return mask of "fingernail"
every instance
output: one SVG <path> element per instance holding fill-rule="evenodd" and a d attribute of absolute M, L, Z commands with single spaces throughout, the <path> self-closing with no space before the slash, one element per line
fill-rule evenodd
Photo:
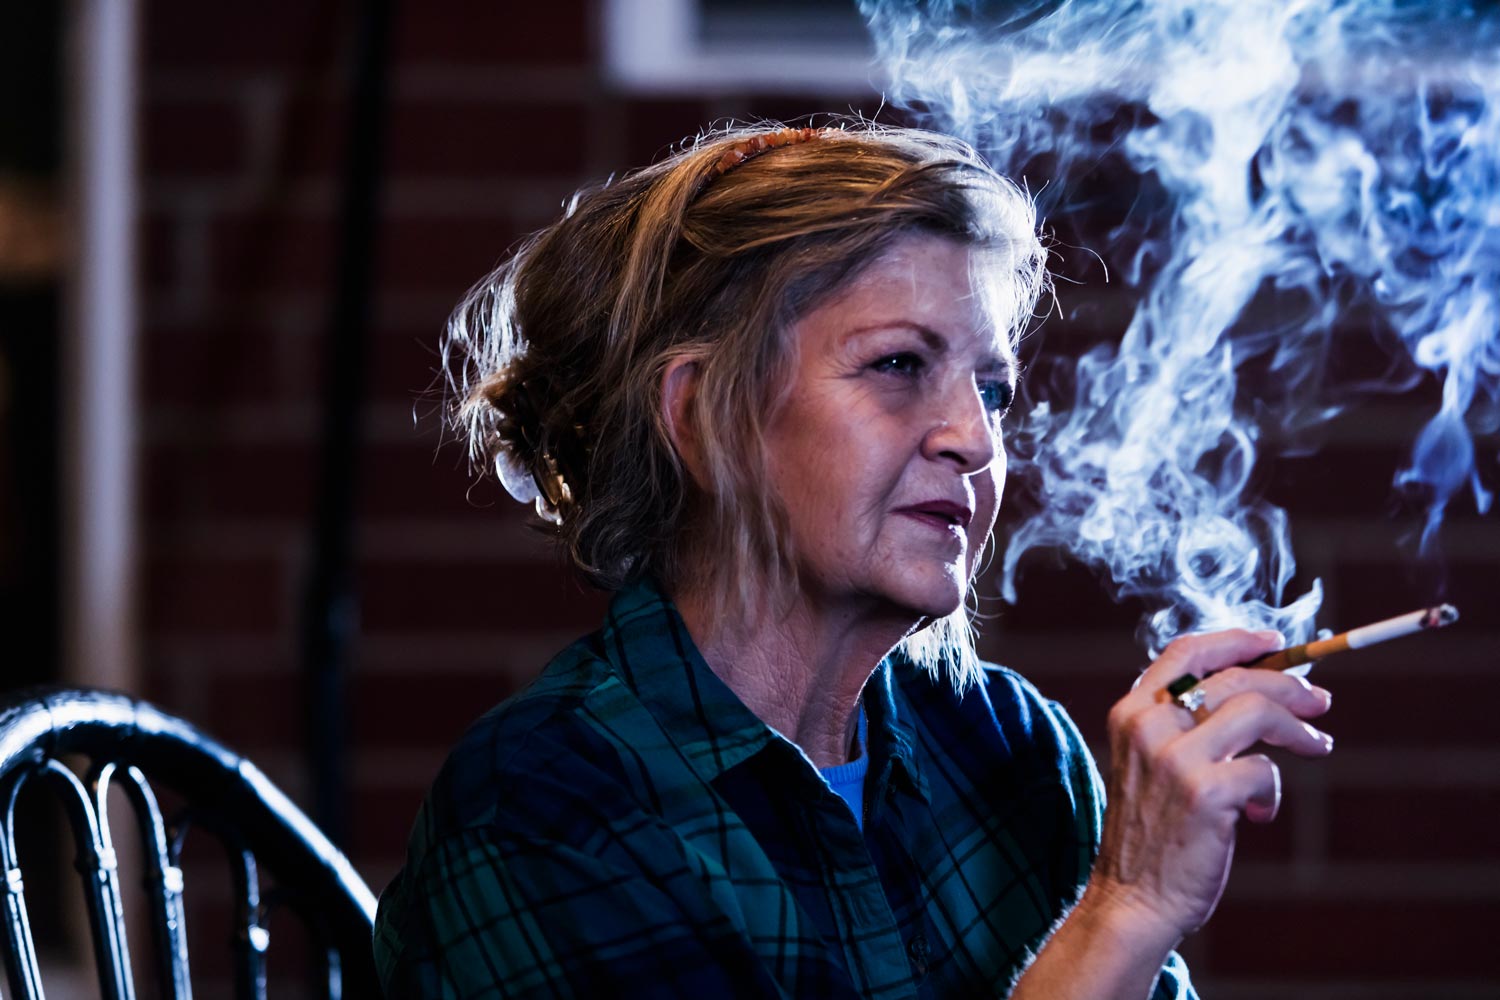
<path fill-rule="evenodd" d="M 1312 686 L 1311 690 L 1322 700 L 1325 708 L 1331 706 L 1332 695 L 1330 691 L 1319 686 Z"/>
<path fill-rule="evenodd" d="M 1277 630 L 1271 629 L 1266 630 L 1260 630 L 1255 633 L 1257 637 L 1267 641 L 1273 641 L 1279 646 L 1285 646 L 1285 638 L 1282 633 Z"/>
<path fill-rule="evenodd" d="M 1316 741 L 1321 745 L 1322 752 L 1327 753 L 1331 751 L 1333 744 L 1333 740 L 1331 735 L 1308 723 L 1303 723 L 1305 733 Z"/>

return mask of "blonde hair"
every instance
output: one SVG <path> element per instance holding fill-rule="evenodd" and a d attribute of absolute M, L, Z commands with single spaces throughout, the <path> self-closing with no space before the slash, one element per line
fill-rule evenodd
<path fill-rule="evenodd" d="M 851 122 L 733 164 L 735 148 L 785 129 L 779 122 L 713 129 L 657 164 L 578 192 L 559 221 L 536 234 L 467 294 L 450 319 L 443 354 L 457 402 L 454 417 L 477 465 L 518 467 L 542 488 L 553 529 L 575 570 L 595 586 L 612 590 L 650 574 L 670 592 L 683 581 L 689 515 L 721 553 L 715 585 L 720 606 L 753 607 L 767 595 L 751 590 L 757 580 L 775 594 L 795 583 L 783 510 L 765 490 L 763 429 L 789 381 L 796 353 L 788 333 L 794 322 L 907 234 L 933 234 L 1002 251 L 1011 280 L 1011 337 L 1027 319 L 1047 278 L 1030 200 L 960 140 L 928 132 Z M 698 363 L 698 385 L 689 415 L 706 466 L 703 496 L 694 496 L 662 415 L 662 379 L 668 365 L 684 357 Z M 959 688 L 979 676 L 967 612 L 962 609 L 905 640 L 907 653 L 933 671 L 944 661 Z"/>

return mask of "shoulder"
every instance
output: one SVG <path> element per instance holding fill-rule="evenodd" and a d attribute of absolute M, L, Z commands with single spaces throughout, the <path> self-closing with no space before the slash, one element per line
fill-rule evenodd
<path fill-rule="evenodd" d="M 588 636 L 561 652 L 526 689 L 489 710 L 466 731 L 442 766 L 413 825 L 403 868 L 382 894 L 375 929 L 376 955 L 388 984 L 400 976 L 435 976 L 439 954 L 454 951 L 439 942 L 515 941 L 482 931 L 475 921 L 503 920 L 526 899 L 543 897 L 570 884 L 588 892 L 615 877 L 611 869 L 621 829 L 635 831 L 632 844 L 644 843 L 642 828 L 653 826 L 647 815 L 647 775 L 629 762 L 627 747 L 632 737 L 646 743 L 650 716 L 599 651 L 596 636 Z M 396 989 L 394 995 L 429 995 L 425 986 Z M 478 958 L 457 964 L 471 972 L 486 965 Z"/>
<path fill-rule="evenodd" d="M 650 726 L 650 716 L 598 649 L 596 635 L 581 639 L 554 658 L 529 687 L 486 712 L 468 730 L 447 757 L 427 797 L 411 843 L 414 852 L 463 831 L 484 828 L 516 829 L 521 818 L 532 828 L 560 827 L 555 832 L 563 836 L 596 818 L 596 811 L 629 791 L 633 784 L 620 747 L 629 741 L 619 733 Z"/>
<path fill-rule="evenodd" d="M 1044 696 L 1033 683 L 1011 668 L 985 661 L 982 665 L 981 681 L 978 687 L 997 713 L 1019 716 L 1023 721 L 1029 722 L 1037 717 L 1044 717 L 1058 707 Z"/>
<path fill-rule="evenodd" d="M 1097 770 L 1090 752 L 1076 725 L 1062 706 L 1047 697 L 1028 679 L 1008 667 L 985 663 L 978 683 L 959 693 L 944 678 L 934 679 L 927 671 L 908 665 L 899 665 L 896 674 L 906 703 L 902 710 L 929 759 L 942 764 L 948 774 L 966 776 L 973 785 L 999 794 L 1022 795 L 1061 792 L 1071 809 L 1092 814 L 1099 792 Z"/>
<path fill-rule="evenodd" d="M 1011 669 L 985 663 L 983 689 L 999 720 L 1017 733 L 1012 745 L 1019 742 L 1031 751 L 1034 761 L 1060 777 L 1073 808 L 1081 817 L 1097 826 L 1102 818 L 1103 789 L 1096 763 L 1077 725 L 1062 705 L 1045 697 L 1032 683 Z"/>
<path fill-rule="evenodd" d="M 937 735 L 946 731 L 944 742 L 986 743 L 994 739 L 1005 748 L 1005 756 L 1013 758 L 1048 757 L 1083 750 L 1083 742 L 1067 713 L 1060 705 L 1044 696 L 1032 682 L 1008 667 L 984 662 L 978 683 L 962 691 L 956 691 L 945 677 L 937 677 L 909 663 L 897 662 L 894 674 L 909 706 L 914 724 Z"/>
<path fill-rule="evenodd" d="M 1066 755 L 1087 752 L 1082 737 L 1067 711 L 1058 703 L 1044 696 L 1033 683 L 1011 668 L 985 662 L 980 687 L 999 724 L 1017 737 L 1020 742 L 1048 752 Z"/>
<path fill-rule="evenodd" d="M 750 961 L 739 904 L 730 905 L 720 850 L 730 827 L 722 805 L 595 636 L 560 654 L 530 688 L 487 713 L 471 727 L 444 764 L 412 832 L 405 865 L 382 895 L 375 925 L 374 952 L 389 997 L 448 995 L 605 995 L 617 981 L 647 982 L 674 996 L 681 982 L 714 981 L 703 996 L 725 995 L 731 961 Z M 734 970 L 750 977 L 761 967 L 741 964 Z M 674 979 L 662 980 L 661 968 L 672 967 Z"/>

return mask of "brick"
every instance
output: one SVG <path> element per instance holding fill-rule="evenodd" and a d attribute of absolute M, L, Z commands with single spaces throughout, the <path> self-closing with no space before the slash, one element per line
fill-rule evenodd
<path fill-rule="evenodd" d="M 1122 664 L 1122 669 L 1115 673 L 1095 675 L 1070 674 L 1042 677 L 1019 666 L 1011 665 L 1039 686 L 1044 695 L 1062 705 L 1078 726 L 1084 737 L 1092 746 L 1107 746 L 1106 718 L 1110 707 L 1129 690 L 1135 674 Z"/>
<path fill-rule="evenodd" d="M 1266 473 L 1268 482 L 1266 500 L 1302 515 L 1353 517 L 1361 516 L 1386 518 L 1401 510 L 1402 504 L 1393 487 L 1394 474 L 1404 460 L 1405 450 L 1401 441 L 1393 441 L 1387 447 L 1323 447 L 1313 454 L 1274 458 Z"/>
<path fill-rule="evenodd" d="M 404 854 L 386 855 L 377 856 L 367 853 L 362 853 L 351 858 L 370 889 L 378 895 L 394 880 L 404 860 Z"/>
<path fill-rule="evenodd" d="M 166 668 L 160 660 L 154 660 L 147 664 L 143 672 L 142 685 L 135 693 L 148 702 L 169 713 L 189 717 L 194 714 L 192 706 L 188 704 L 189 694 L 183 690 L 181 679 Z"/>
<path fill-rule="evenodd" d="M 191 827 L 183 840 L 181 864 L 184 875 L 184 901 L 194 948 L 192 959 L 194 973 L 222 972 L 228 969 L 227 952 L 233 933 L 234 912 L 232 908 L 233 888 L 232 875 L 226 851 L 214 835 L 200 827 Z M 198 949 L 203 949 L 204 968 L 199 968 Z"/>
<path fill-rule="evenodd" d="M 428 786 L 404 786 L 360 790 L 354 797 L 354 820 L 352 827 L 355 839 L 349 852 L 361 858 L 399 859 L 403 857 L 410 832 Z M 361 871 L 367 871 L 369 867 L 361 862 Z M 383 886 L 372 884 L 372 888 L 377 891 Z"/>
<path fill-rule="evenodd" d="M 295 670 L 274 674 L 214 676 L 207 683 L 209 707 L 207 716 L 199 724 L 222 742 L 252 760 L 267 750 L 301 750 L 305 737 L 305 722 L 303 716 L 306 700 L 300 675 Z"/>
<path fill-rule="evenodd" d="M 164 289 L 172 289 L 185 278 L 179 271 L 178 241 L 180 237 L 181 220 L 168 214 L 152 213 L 143 216 L 137 230 L 137 244 L 140 257 L 140 280 L 148 292 Z"/>
<path fill-rule="evenodd" d="M 280 397 L 276 351 L 268 349 L 271 331 L 246 329 L 238 324 L 226 324 L 188 328 L 147 328 L 143 337 L 142 398 L 148 407 L 160 404 L 185 405 L 211 411 L 228 406 L 265 404 Z"/>
<path fill-rule="evenodd" d="M 1283 768 L 1283 800 L 1275 819 L 1269 823 L 1253 823 L 1241 820 L 1236 837 L 1235 857 L 1236 863 L 1257 862 L 1287 862 L 1293 860 L 1298 852 L 1296 838 L 1299 807 L 1297 800 L 1297 789 L 1290 787 L 1291 783 Z"/>
<path fill-rule="evenodd" d="M 1368 677 L 1357 675 L 1352 667 L 1335 677 L 1332 663 L 1319 674 L 1318 680 L 1334 692 L 1334 707 L 1319 725 L 1334 734 L 1340 748 L 1347 750 L 1409 746 L 1493 747 L 1500 743 L 1489 708 L 1500 695 L 1500 677 L 1421 673 L 1421 690 L 1443 692 L 1442 699 L 1413 697 L 1413 680 L 1388 677 Z"/>
<path fill-rule="evenodd" d="M 1346 558 L 1328 580 L 1330 594 L 1335 594 L 1342 614 L 1352 615 L 1355 609 L 1370 609 L 1371 621 L 1427 606 L 1440 596 L 1460 609 L 1462 617 L 1457 627 L 1466 635 L 1488 632 L 1500 632 L 1500 601 L 1495 600 L 1500 591 L 1493 562 L 1480 556 L 1466 556 L 1461 550 L 1446 553 L 1445 565 L 1436 570 L 1393 559 L 1387 562 L 1370 561 L 1353 555 Z M 1425 657 L 1416 645 L 1404 643 L 1380 651 L 1403 650 L 1406 656 Z M 1441 577 L 1441 591 L 1434 587 L 1433 575 Z"/>
<path fill-rule="evenodd" d="M 1060 564 L 1042 552 L 1033 552 L 1023 560 L 1017 580 L 1017 603 L 1003 610 L 1003 631 L 1010 633 L 1040 633 L 1058 629 L 1068 631 L 1084 628 L 1133 634 L 1145 607 L 1134 598 L 1121 603 L 1112 600 L 1105 585 L 1091 569 L 1072 562 Z M 981 594 L 998 594 L 1001 559 L 997 554 L 989 574 L 979 584 Z M 1001 525 L 996 532 L 1003 539 L 1005 530 Z"/>
<path fill-rule="evenodd" d="M 453 746 L 478 717 L 519 689 L 518 676 L 538 673 L 544 664 L 508 664 L 504 644 L 497 644 L 494 670 L 485 674 L 472 671 L 445 672 L 443 663 L 413 663 L 409 674 L 384 673 L 360 675 L 352 689 L 352 736 L 358 746 L 374 749 L 446 749 Z"/>
<path fill-rule="evenodd" d="M 327 67 L 338 45 L 348 32 L 346 13 L 349 5 L 341 2 L 308 4 L 299 0 L 270 0 L 251 6 L 203 4 L 185 0 L 153 0 L 145 5 L 143 30 L 144 64 L 151 69 L 197 69 L 216 76 L 265 71 L 305 71 L 309 67 Z"/>
<path fill-rule="evenodd" d="M 387 219 L 380 234 L 379 280 L 383 289 L 401 291 L 417 290 L 430 291 L 456 303 L 466 290 L 498 264 L 523 231 L 512 220 L 473 216 L 469 217 L 428 217 Z"/>
<path fill-rule="evenodd" d="M 685 98 L 659 99 L 636 98 L 624 101 L 615 113 L 623 116 L 626 147 L 623 162 L 631 167 L 639 167 L 661 160 L 711 123 L 712 115 L 705 100 Z"/>
<path fill-rule="evenodd" d="M 453 445 L 438 448 L 440 440 L 434 418 L 430 418 L 409 444 L 368 446 L 361 458 L 360 516 L 378 519 L 405 517 L 433 518 L 442 517 L 461 518 L 477 527 L 491 517 L 513 517 L 520 509 L 492 478 L 477 479 L 469 470 L 463 448 Z"/>
<path fill-rule="evenodd" d="M 391 170 L 398 175 L 580 177 L 585 169 L 589 118 L 585 107 L 576 103 L 536 102 L 404 100 L 393 108 L 387 146 Z"/>
<path fill-rule="evenodd" d="M 278 109 L 268 137 L 269 153 L 265 159 L 266 179 L 271 185 L 284 183 L 289 179 L 325 178 L 335 183 L 342 183 L 346 168 L 346 148 L 350 125 L 350 111 L 346 95 L 325 81 L 300 81 L 298 88 L 289 93 Z"/>
<path fill-rule="evenodd" d="M 202 445 L 156 446 L 146 453 L 145 512 L 149 521 L 160 524 L 196 517 L 270 521 L 303 521 L 313 507 L 317 453 L 311 445 L 262 445 L 238 444 L 231 447 Z"/>
<path fill-rule="evenodd" d="M 1472 862 L 1500 860 L 1500 845 L 1493 833 L 1500 823 L 1500 789 L 1417 789 L 1395 788 L 1388 790 L 1336 790 L 1330 794 L 1328 809 L 1328 851 L 1337 860 L 1398 862 L 1421 861 Z"/>
<path fill-rule="evenodd" d="M 272 289 L 319 291 L 331 294 L 336 255 L 339 249 L 337 221 L 329 216 L 311 216 L 267 206 L 257 213 L 222 217 L 212 224 L 210 232 L 213 281 L 230 306 L 236 297 Z"/>
<path fill-rule="evenodd" d="M 380 331 L 371 341 L 366 385 L 371 401 L 414 405 L 422 418 L 419 425 L 431 432 L 433 442 L 437 440 L 437 414 L 441 412 L 444 388 L 439 345 L 447 315 L 434 309 L 431 322 L 427 327 L 405 326 L 395 331 Z"/>
<path fill-rule="evenodd" d="M 401 632 L 456 631 L 514 633 L 519 631 L 586 632 L 596 628 L 608 603 L 605 596 L 585 590 L 557 563 L 511 563 L 481 560 L 447 562 L 434 558 L 422 561 L 368 560 L 360 567 L 362 625 L 366 634 Z"/>
<path fill-rule="evenodd" d="M 1144 662 L 1142 650 L 1129 633 L 1116 630 L 1109 631 L 1077 630 L 1068 633 L 1038 632 L 1030 635 L 1011 631 L 1010 608 L 1003 605 L 981 605 L 980 632 L 978 650 L 984 659 L 1016 669 L 1042 688 L 1044 694 L 1049 693 L 1055 683 L 1079 683 L 1085 691 L 1097 689 L 1105 693 L 1117 692 L 1133 682 Z"/>
<path fill-rule="evenodd" d="M 260 755 L 268 744 L 254 739 L 247 746 L 239 741 L 249 733 L 253 736 L 259 721 L 253 714 L 248 717 L 224 706 L 226 700 L 216 688 L 219 683 L 256 681 L 283 687 L 299 670 L 297 642 L 290 634 L 290 613 L 285 627 L 263 633 L 259 642 L 241 643 L 232 638 L 225 642 L 221 633 L 200 634 L 185 642 L 170 640 L 177 648 L 171 657 L 162 656 L 150 663 L 144 673 L 147 680 L 145 698 L 170 714 L 181 717 L 236 753 L 245 753 L 259 766 L 266 768 L 269 762 Z M 264 710 L 253 699 L 245 704 L 255 705 L 254 714 Z M 167 643 L 159 638 L 153 644 L 158 650 Z"/>
<path fill-rule="evenodd" d="M 397 63 L 402 66 L 422 64 L 498 66 L 533 65 L 574 65 L 587 62 L 593 54 L 591 19 L 595 6 L 582 0 L 554 0 L 550 3 L 526 6 L 523 14 L 513 5 L 476 2 L 457 4 L 402 4 L 394 38 Z"/>
<path fill-rule="evenodd" d="M 169 633 L 268 632 L 284 626 L 287 608 L 282 567 L 273 559 L 219 559 L 206 554 L 201 557 L 156 557 L 147 560 L 142 585 L 143 616 L 148 636 Z"/>
<path fill-rule="evenodd" d="M 1217 976 L 1263 975 L 1269 970 L 1282 977 L 1379 979 L 1389 977 L 1426 979 L 1433 996 L 1443 996 L 1442 980 L 1500 979 L 1500 954 L 1491 945 L 1492 929 L 1500 919 L 1500 901 L 1326 900 L 1291 900 L 1275 902 L 1238 902 L 1226 898 L 1206 930 L 1208 963 L 1205 971 Z"/>
<path fill-rule="evenodd" d="M 243 108 L 234 102 L 221 100 L 194 102 L 168 101 L 157 99 L 146 102 L 144 121 L 144 173 L 153 179 L 168 176 L 235 175 L 247 167 L 248 151 Z"/>
<path fill-rule="evenodd" d="M 271 908 L 264 922 L 269 934 L 266 967 L 268 994 L 287 997 L 294 1000 L 299 985 L 316 981 L 311 977 L 321 968 L 310 929 L 299 914 L 289 906 L 282 905 Z M 302 996 L 318 994 L 310 990 Z"/>

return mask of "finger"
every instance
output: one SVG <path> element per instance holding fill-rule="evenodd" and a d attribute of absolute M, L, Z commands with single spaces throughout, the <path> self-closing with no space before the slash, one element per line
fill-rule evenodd
<path fill-rule="evenodd" d="M 1221 761 L 1238 755 L 1258 743 L 1282 747 L 1304 756 L 1323 756 L 1332 751 L 1332 737 L 1298 718 L 1283 706 L 1257 693 L 1252 692 L 1237 695 L 1227 700 L 1201 723 L 1178 739 L 1174 752 L 1183 754 L 1188 760 Z"/>
<path fill-rule="evenodd" d="M 1217 767 L 1217 778 L 1225 788 L 1227 797 L 1251 822 L 1268 823 L 1278 814 L 1281 797 L 1280 769 L 1265 755 L 1255 754 L 1225 762 Z"/>
<path fill-rule="evenodd" d="M 1254 693 L 1280 704 L 1299 717 L 1310 718 L 1324 714 L 1331 707 L 1331 693 L 1325 689 L 1312 685 L 1302 677 L 1277 671 L 1227 667 L 1202 681 L 1197 687 L 1204 692 L 1203 711 L 1212 712 L 1237 695 Z"/>
<path fill-rule="evenodd" d="M 1284 639 L 1279 632 L 1236 629 L 1184 637 L 1174 640 L 1147 669 L 1140 680 L 1138 690 L 1152 694 L 1183 674 L 1190 674 L 1202 678 L 1221 669 L 1238 664 L 1283 647 Z"/>
<path fill-rule="evenodd" d="M 1123 702 L 1111 713 L 1110 726 L 1113 736 L 1125 741 L 1138 752 L 1150 755 L 1158 748 L 1162 747 L 1181 736 L 1197 724 L 1193 716 L 1178 705 L 1166 702 L 1145 706 L 1139 706 Z M 1118 754 L 1122 748 L 1113 743 Z"/>

